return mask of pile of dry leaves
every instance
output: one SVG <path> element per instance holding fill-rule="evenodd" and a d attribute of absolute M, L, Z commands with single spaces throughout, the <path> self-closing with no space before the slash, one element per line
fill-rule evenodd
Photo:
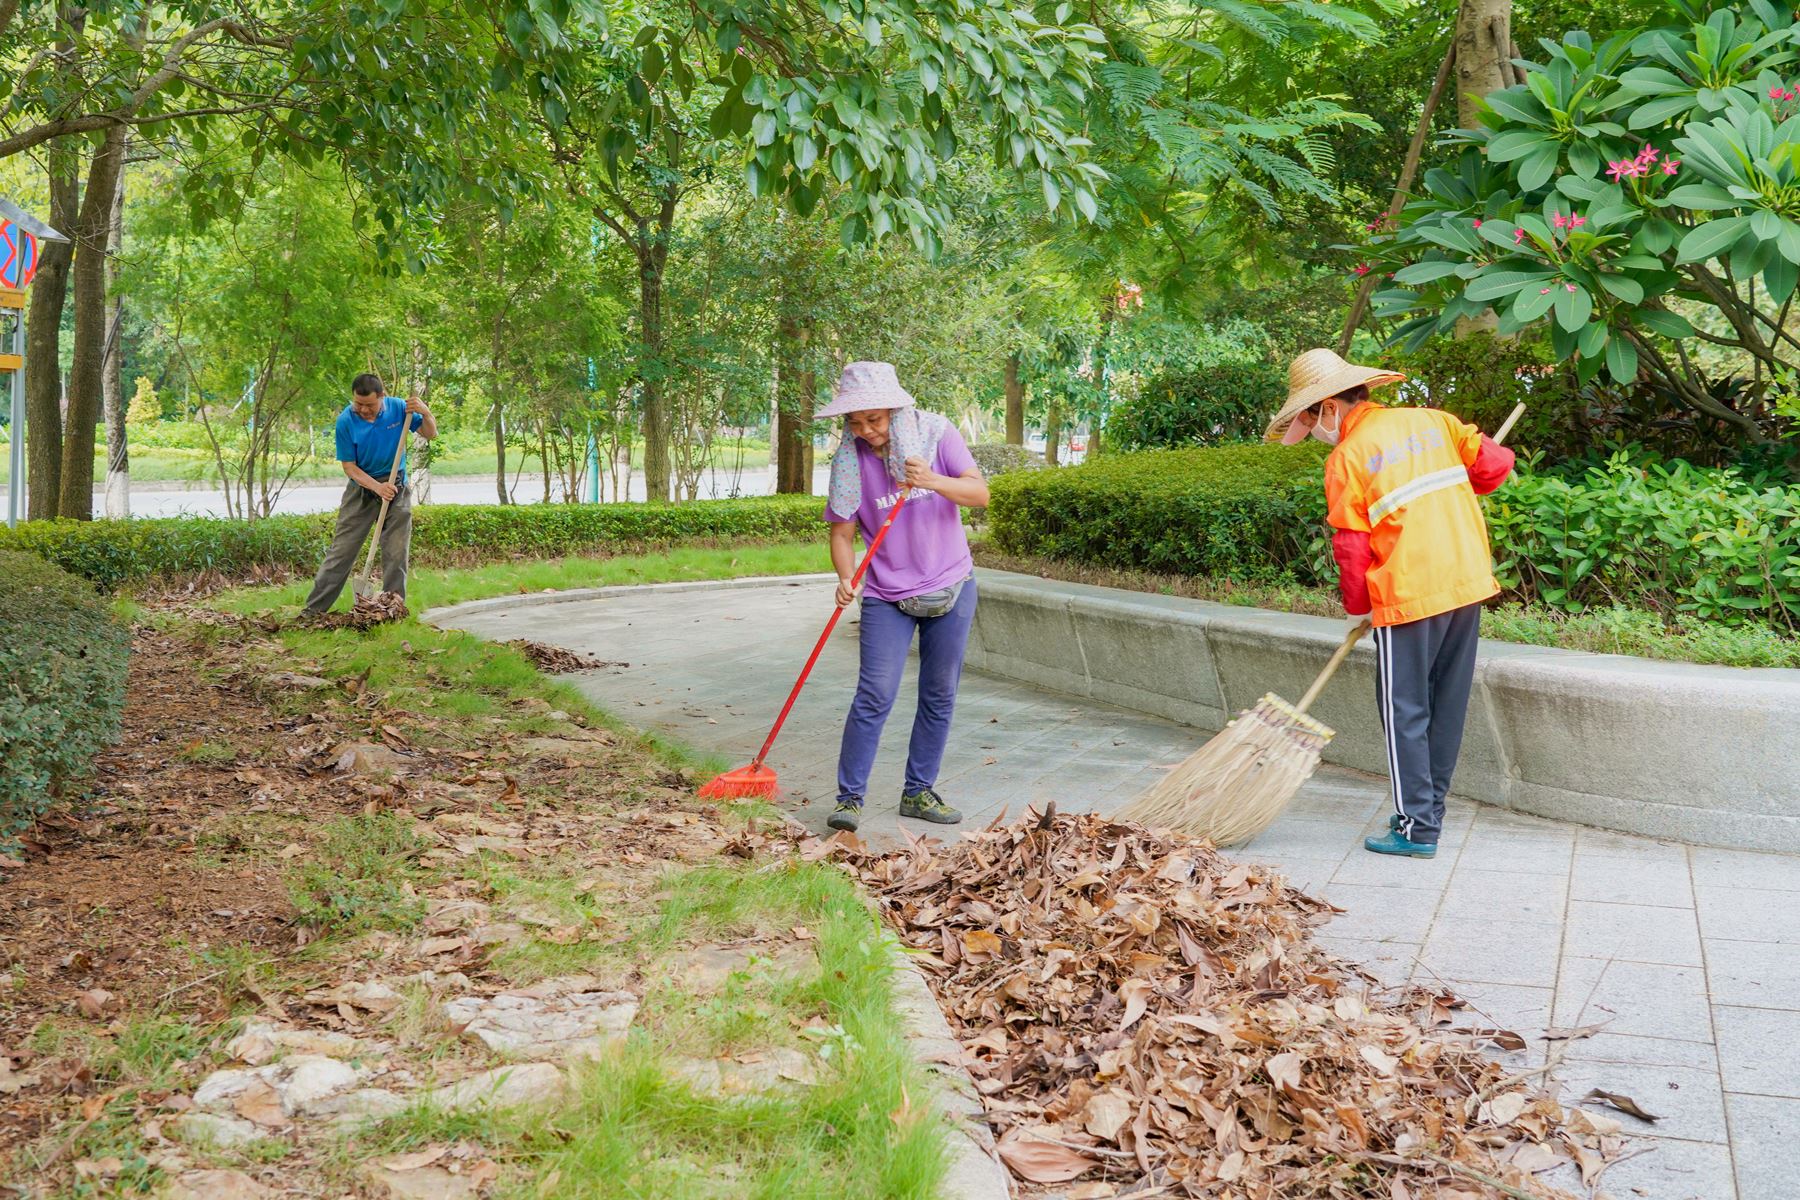
<path fill-rule="evenodd" d="M 402 620 L 408 615 L 409 609 L 403 596 L 397 593 L 384 591 L 373 596 L 357 596 L 349 613 L 328 615 L 324 620 L 325 624 L 344 626 L 361 629 L 388 622 Z"/>
<path fill-rule="evenodd" d="M 1567 1160 L 1590 1182 L 1623 1152 L 1617 1121 L 1563 1106 L 1530 1088 L 1537 1071 L 1509 1077 L 1468 1035 L 1447 1031 L 1457 1000 L 1421 992 L 1385 997 L 1362 975 L 1314 946 L 1309 933 L 1335 911 L 1256 866 L 1232 862 L 1203 843 L 1093 816 L 1054 816 L 988 828 L 947 847 L 922 842 L 885 857 L 839 848 L 922 963 L 964 1048 L 1006 1163 L 1022 1181 L 1057 1185 L 1069 1197 L 1137 1196 L 1437 1198 L 1558 1195 L 1533 1175 Z"/>
<path fill-rule="evenodd" d="M 504 643 L 524 654 L 541 671 L 552 674 L 568 673 L 617 666 L 625 667 L 626 663 L 605 661 L 593 656 L 526 639 L 514 639 Z"/>

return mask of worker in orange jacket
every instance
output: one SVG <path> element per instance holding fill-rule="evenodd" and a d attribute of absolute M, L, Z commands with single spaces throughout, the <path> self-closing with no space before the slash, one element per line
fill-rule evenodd
<path fill-rule="evenodd" d="M 1384 731 L 1394 810 L 1386 834 L 1365 838 L 1365 848 L 1376 853 L 1431 859 L 1436 852 L 1473 681 L 1482 603 L 1498 593 L 1486 528 L 1477 496 L 1496 490 L 1512 471 L 1515 455 L 1469 424 L 1439 409 L 1382 406 L 1369 400 L 1370 389 L 1402 381 L 1404 375 L 1350 364 L 1328 349 L 1312 349 L 1291 363 L 1289 397 L 1268 429 L 1268 438 L 1292 445 L 1310 436 L 1335 447 L 1325 465 L 1325 486 L 1342 598 L 1351 628 L 1371 622 L 1378 657 L 1377 700 Z"/>

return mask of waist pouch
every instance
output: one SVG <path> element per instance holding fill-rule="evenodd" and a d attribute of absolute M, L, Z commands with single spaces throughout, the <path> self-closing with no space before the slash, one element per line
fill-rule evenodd
<path fill-rule="evenodd" d="M 954 608 L 968 579 L 966 578 L 953 585 L 907 598 L 897 602 L 896 606 L 905 614 L 921 619 L 929 619 L 946 615 Z"/>

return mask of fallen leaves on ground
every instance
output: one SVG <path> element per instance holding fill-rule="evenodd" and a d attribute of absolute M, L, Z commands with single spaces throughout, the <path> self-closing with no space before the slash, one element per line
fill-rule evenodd
<path fill-rule="evenodd" d="M 922 966 L 963 1045 L 1007 1167 L 1028 1184 L 1063 1184 L 1085 1178 L 1082 1195 L 1133 1193 L 1232 1198 L 1558 1196 L 1533 1176 L 1565 1161 L 1596 1171 L 1622 1153 L 1617 1122 L 1562 1106 L 1484 1056 L 1477 1040 L 1444 1028 L 1461 1002 L 1441 993 L 1388 994 L 1314 945 L 1310 935 L 1335 911 L 1260 867 L 1231 861 L 1203 843 L 1092 815 L 1032 818 L 990 827 L 947 847 L 922 839 L 885 856 L 836 840 L 828 845 L 867 885 Z"/>
<path fill-rule="evenodd" d="M 550 674 L 565 673 L 628 665 L 624 663 L 602 660 L 594 656 L 526 639 L 514 639 L 504 643 L 518 650 L 531 660 L 538 669 Z"/>

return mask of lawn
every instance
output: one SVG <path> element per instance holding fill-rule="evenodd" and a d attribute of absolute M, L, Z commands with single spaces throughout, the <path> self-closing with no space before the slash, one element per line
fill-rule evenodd
<path fill-rule="evenodd" d="M 415 612 L 493 596 L 648 583 L 686 582 L 831 571 L 828 548 L 822 536 L 818 541 L 720 547 L 680 547 L 657 553 L 596 558 L 574 557 L 494 563 L 469 568 L 415 569 L 408 575 L 408 602 Z M 301 605 L 311 587 L 310 580 L 297 580 L 280 586 L 238 589 L 218 599 L 218 605 L 243 614 L 290 611 Z M 337 608 L 348 609 L 354 597 L 347 586 Z"/>
<path fill-rule="evenodd" d="M 153 1191 L 181 1165 L 244 1170 L 295 1194 L 340 1195 L 365 1189 L 371 1161 L 452 1147 L 453 1159 L 496 1174 L 494 1196 L 928 1200 L 944 1174 L 945 1136 L 891 998 L 894 944 L 843 871 L 791 855 L 768 808 L 697 801 L 692 785 L 719 764 L 627 728 L 510 647 L 404 620 L 363 632 L 267 626 L 292 610 L 298 587 L 230 590 L 201 607 L 120 604 L 138 626 L 131 716 L 107 779 L 129 762 L 130 785 L 109 790 L 100 822 L 7 879 L 22 905 L 60 894 L 75 925 L 49 930 L 31 958 L 61 955 L 70 987 L 103 972 L 105 1023 L 72 1012 L 63 993 L 12 990 L 4 1016 L 29 1028 L 35 1062 L 80 1064 L 93 1078 L 74 1092 L 29 1084 L 9 1099 L 45 1117 L 40 1136 L 0 1150 L 0 1176 L 40 1179 L 55 1198 Z M 414 1100 L 392 1116 L 346 1125 L 269 1117 L 263 1135 L 236 1147 L 205 1146 L 175 1131 L 167 1097 L 192 1097 L 213 1071 L 232 1065 L 231 1039 L 250 1019 L 305 1018 L 309 990 L 391 979 L 401 999 L 393 1011 L 332 1016 L 329 1025 L 388 1046 L 379 1059 L 420 1081 Z M 579 976 L 634 996 L 639 1008 L 621 1045 L 595 1061 L 565 1063 L 567 1089 L 552 1107 L 469 1111 L 423 1100 L 425 1085 L 500 1063 L 445 1018 L 444 1003 L 472 985 L 418 983 L 421 965 L 478 979 L 475 994 Z M 677 581 L 817 569 L 821 542 L 417 573 L 417 599 L 432 604 L 553 586 Z M 69 878 L 156 875 L 171 904 L 129 912 L 65 894 Z M 728 1096 L 709 1083 L 771 1060 L 804 1064 L 806 1073 Z M 693 974 L 695 955 L 738 957 L 709 978 Z M 130 971 L 119 970 L 103 949 L 127 943 L 138 949 Z M 342 746 L 362 746 L 372 765 L 344 767 Z M 497 931 L 456 924 L 467 908 Z M 260 618 L 221 623 L 207 609 Z"/>

